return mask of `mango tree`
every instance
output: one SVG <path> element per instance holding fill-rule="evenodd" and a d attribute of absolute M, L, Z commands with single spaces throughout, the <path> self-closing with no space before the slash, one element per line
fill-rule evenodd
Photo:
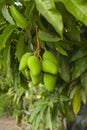
<path fill-rule="evenodd" d="M 75 116 L 79 114 L 82 104 L 86 105 L 87 99 L 87 37 L 87 1 L 85 0 L 32 0 L 1 0 L 0 3 L 0 75 L 0 92 L 2 93 L 3 91 L 13 98 L 13 101 L 21 105 L 21 110 L 20 114 L 23 120 L 27 122 L 32 124 L 32 130 L 61 130 L 66 128 L 65 119 L 73 120 Z"/>

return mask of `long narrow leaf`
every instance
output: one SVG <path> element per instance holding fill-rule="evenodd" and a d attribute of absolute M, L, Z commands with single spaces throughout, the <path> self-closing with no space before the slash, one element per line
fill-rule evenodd
<path fill-rule="evenodd" d="M 20 37 L 17 43 L 16 50 L 16 56 L 18 59 L 18 61 L 20 61 L 23 54 L 24 54 L 25 50 L 24 51 L 25 47 L 24 35 L 20 36 Z M 19 52 L 19 50 L 20 50 L 20 51 Z"/>
<path fill-rule="evenodd" d="M 16 29 L 16 26 L 14 25 L 10 25 L 6 27 L 3 32 L 1 36 L 0 34 L 0 50 L 2 50 L 4 48 L 7 41 L 12 32 Z"/>
<path fill-rule="evenodd" d="M 75 93 L 72 101 L 73 110 L 76 115 L 77 115 L 80 110 L 81 104 L 81 92 L 79 88 L 78 88 Z"/>
<path fill-rule="evenodd" d="M 32 122 L 34 119 L 42 109 L 43 107 L 44 106 L 39 106 L 35 108 L 31 114 L 29 121 Z"/>
<path fill-rule="evenodd" d="M 68 59 L 62 56 L 60 58 L 60 63 L 59 72 L 61 77 L 65 82 L 69 83 L 70 81 L 70 70 L 69 66 Z"/>
<path fill-rule="evenodd" d="M 83 23 L 87 25 L 87 0 L 82 1 L 76 0 L 55 0 L 55 2 L 62 2 L 65 6 L 68 11 L 72 14 L 79 20 L 83 22 Z"/>
<path fill-rule="evenodd" d="M 45 125 L 46 129 L 47 129 L 51 128 L 49 129 L 52 130 L 52 123 L 51 112 L 50 107 L 48 107 L 46 113 L 46 127 Z"/>
<path fill-rule="evenodd" d="M 63 55 L 68 56 L 67 52 L 56 42 L 54 44 L 55 48 L 59 53 Z"/>
<path fill-rule="evenodd" d="M 10 14 L 7 7 L 5 6 L 7 5 L 4 5 L 1 11 L 2 11 L 2 14 L 5 19 L 11 24 L 15 25 L 15 21 L 14 23 L 13 19 Z"/>
<path fill-rule="evenodd" d="M 79 50 L 74 54 L 70 60 L 71 61 L 75 61 L 87 55 L 87 50 L 85 49 L 81 49 Z"/>
<path fill-rule="evenodd" d="M 34 124 L 34 128 L 37 130 L 38 130 L 39 127 L 41 122 L 43 121 L 43 116 L 45 113 L 46 106 L 42 106 L 44 107 L 40 110 L 39 114 L 34 118 L 37 119 L 33 121 L 36 122 L 32 124 Z"/>
<path fill-rule="evenodd" d="M 55 42 L 61 40 L 61 38 L 57 36 L 50 34 L 41 30 L 40 30 L 38 34 L 39 38 L 44 41 L 53 42 Z"/>
<path fill-rule="evenodd" d="M 81 76 L 81 75 L 87 68 L 87 57 L 86 57 L 79 59 L 76 63 L 75 68 L 74 66 L 73 71 L 72 79 L 76 79 L 77 78 L 80 76 Z"/>
<path fill-rule="evenodd" d="M 81 76 L 81 83 L 86 93 L 87 93 L 87 70 L 85 71 L 84 72 Z"/>
<path fill-rule="evenodd" d="M 60 35 L 61 36 L 62 36 L 63 28 L 63 24 L 62 17 L 60 13 L 56 8 L 54 2 L 54 0 L 35 0 L 36 4 L 36 6 L 38 10 L 46 19 L 55 29 Z"/>

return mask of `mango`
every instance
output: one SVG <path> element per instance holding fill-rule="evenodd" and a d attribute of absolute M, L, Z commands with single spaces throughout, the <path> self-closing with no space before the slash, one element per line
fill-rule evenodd
<path fill-rule="evenodd" d="M 58 69 L 57 65 L 52 62 L 48 60 L 43 60 L 42 63 L 42 70 L 43 72 L 47 72 L 53 74 L 57 74 L 58 73 Z"/>
<path fill-rule="evenodd" d="M 48 90 L 49 91 L 53 91 L 55 87 L 57 80 L 57 75 L 53 75 L 48 73 L 44 73 L 43 81 L 45 86 Z"/>
<path fill-rule="evenodd" d="M 20 61 L 19 68 L 20 71 L 24 70 L 27 66 L 27 61 L 30 56 L 32 56 L 32 53 L 30 52 L 26 52 L 28 53 L 25 53 L 22 57 Z"/>
<path fill-rule="evenodd" d="M 43 59 L 45 60 L 49 60 L 56 64 L 57 65 L 58 65 L 58 61 L 56 57 L 53 53 L 49 51 L 45 51 L 43 54 Z"/>
<path fill-rule="evenodd" d="M 40 74 L 41 70 L 41 63 L 38 57 L 34 56 L 32 56 L 28 59 L 27 63 L 30 70 L 32 71 L 33 75 L 37 75 Z"/>
<path fill-rule="evenodd" d="M 42 78 L 42 73 L 39 73 L 41 74 L 34 76 L 36 75 L 33 75 L 32 71 L 30 71 L 30 75 L 33 85 L 37 85 L 41 82 Z"/>

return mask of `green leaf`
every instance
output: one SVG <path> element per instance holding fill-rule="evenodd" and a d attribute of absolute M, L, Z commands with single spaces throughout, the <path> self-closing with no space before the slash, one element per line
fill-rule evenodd
<path fill-rule="evenodd" d="M 10 14 L 6 5 L 4 5 L 1 11 L 2 11 L 2 14 L 5 19 L 11 24 L 15 25 L 15 21 L 14 23 L 13 19 Z"/>
<path fill-rule="evenodd" d="M 52 110 L 52 115 L 51 113 L 52 117 L 52 124 L 54 129 L 63 130 L 59 128 L 62 126 L 62 122 L 61 121 L 60 116 L 58 116 L 59 110 L 57 103 L 56 106 L 55 104 Z"/>
<path fill-rule="evenodd" d="M 68 59 L 62 56 L 60 58 L 60 64 L 59 62 L 60 66 L 59 64 L 60 68 L 59 66 L 59 72 L 61 77 L 65 82 L 69 83 L 70 81 L 70 72 L 69 68 Z"/>
<path fill-rule="evenodd" d="M 81 99 L 84 104 L 86 104 L 87 100 L 86 102 L 86 98 L 87 92 L 86 94 L 85 90 L 82 89 L 81 92 Z"/>
<path fill-rule="evenodd" d="M 9 49 L 9 43 L 7 46 L 3 51 L 3 70 L 6 71 L 9 64 L 8 63 L 9 59 L 8 58 L 9 53 L 10 49 L 9 51 L 10 47 Z M 10 57 L 9 56 L 9 58 L 10 58 Z M 7 61 L 7 59 L 8 59 L 8 60 Z"/>
<path fill-rule="evenodd" d="M 81 49 L 77 51 L 76 52 L 72 57 L 70 60 L 71 61 L 75 61 L 87 55 L 87 50 L 85 49 Z"/>
<path fill-rule="evenodd" d="M 75 93 L 77 88 L 77 85 L 72 87 L 74 88 L 70 91 L 72 92 L 69 91 L 70 100 L 71 99 L 73 99 Z"/>
<path fill-rule="evenodd" d="M 7 43 L 7 45 L 5 49 L 3 51 L 3 62 L 2 60 L 3 64 L 3 70 L 4 70 L 6 75 L 6 79 L 8 83 L 12 82 L 12 77 L 13 79 L 11 68 L 10 64 L 11 66 L 11 61 L 10 48 L 9 43 Z"/>
<path fill-rule="evenodd" d="M 18 11 L 14 5 L 12 5 L 9 7 L 10 9 L 11 14 L 17 25 L 19 27 L 23 29 L 27 29 L 28 25 L 27 19 Z"/>
<path fill-rule="evenodd" d="M 52 125 L 51 112 L 50 107 L 48 107 L 46 112 L 45 115 L 46 117 L 45 122 L 46 124 L 45 125 L 46 129 L 48 129 L 52 130 Z"/>
<path fill-rule="evenodd" d="M 37 16 L 36 18 L 36 22 L 39 28 L 44 31 L 48 31 L 47 30 L 40 17 L 41 16 Z"/>
<path fill-rule="evenodd" d="M 36 129 L 34 130 L 38 130 L 39 127 L 42 120 L 44 120 L 43 117 L 46 107 L 47 106 L 44 106 L 39 113 L 35 118 L 34 122 L 33 123 L 34 126 L 32 126 Z"/>
<path fill-rule="evenodd" d="M 61 94 L 59 98 L 60 102 L 65 102 L 69 101 L 69 98 L 66 96 L 62 95 Z"/>
<path fill-rule="evenodd" d="M 74 116 L 71 106 L 68 105 L 70 104 L 66 102 L 65 107 L 65 112 L 66 110 L 65 114 L 66 118 L 72 121 L 74 120 Z"/>
<path fill-rule="evenodd" d="M 61 40 L 61 38 L 57 36 L 51 34 L 43 31 L 41 30 L 40 29 L 38 35 L 41 40 L 51 42 L 55 42 Z"/>
<path fill-rule="evenodd" d="M 16 56 L 18 59 L 18 61 L 20 61 L 22 56 L 23 56 L 24 52 L 25 52 L 25 48 L 24 35 L 20 36 L 20 37 L 17 43 L 16 50 Z"/>
<path fill-rule="evenodd" d="M 38 10 L 46 19 L 55 29 L 60 35 L 61 36 L 62 36 L 63 30 L 63 24 L 62 17 L 58 10 L 56 8 L 54 2 L 54 0 L 43 0 L 45 1 L 41 0 L 35 0 L 36 4 L 36 6 Z"/>
<path fill-rule="evenodd" d="M 68 56 L 67 52 L 56 42 L 54 44 L 55 48 L 59 53 L 63 55 Z"/>
<path fill-rule="evenodd" d="M 87 90 L 87 70 L 85 71 L 84 72 L 81 76 L 81 83 L 85 90 Z"/>
<path fill-rule="evenodd" d="M 14 25 L 10 25 L 6 27 L 3 32 L 1 36 L 0 34 L 0 49 L 1 51 L 4 47 L 5 49 L 5 45 L 8 39 L 11 34 L 16 28 L 16 26 Z"/>
<path fill-rule="evenodd" d="M 3 25 L 0 27 L 0 31 L 4 29 L 7 25 L 5 25 L 7 24 Z"/>
<path fill-rule="evenodd" d="M 35 108 L 34 109 L 31 114 L 29 121 L 32 122 L 34 119 L 42 109 L 43 107 L 44 106 L 39 106 Z"/>
<path fill-rule="evenodd" d="M 6 2 L 5 0 L 0 0 L 0 11 Z"/>
<path fill-rule="evenodd" d="M 35 104 L 39 106 L 42 105 L 48 105 L 49 101 L 49 100 L 45 98 L 46 99 L 39 99 Z"/>
<path fill-rule="evenodd" d="M 73 110 L 76 115 L 77 115 L 80 110 L 81 104 L 81 93 L 80 88 L 77 88 L 77 89 L 74 95 L 72 102 Z"/>
<path fill-rule="evenodd" d="M 68 11 L 72 14 L 79 20 L 85 24 L 87 25 L 87 1 L 86 0 L 82 1 L 74 0 L 55 0 L 55 2 L 62 2 L 65 6 Z"/>
<path fill-rule="evenodd" d="M 61 113 L 65 114 L 65 107 L 64 102 L 59 102 L 59 109 Z"/>
<path fill-rule="evenodd" d="M 85 71 L 84 72 L 81 76 L 81 81 L 82 87 L 83 87 L 85 92 L 86 98 L 87 100 L 87 70 Z"/>
<path fill-rule="evenodd" d="M 10 52 L 10 47 L 8 43 L 7 47 L 3 50 L 3 69 L 6 73 L 7 75 L 11 75 L 9 74 L 10 72 L 10 68 L 11 70 L 10 65 L 10 55 L 11 57 Z"/>
<path fill-rule="evenodd" d="M 73 41 L 80 41 L 80 29 L 77 24 L 76 21 L 76 20 L 73 16 L 73 15 L 68 12 L 65 7 L 62 3 L 57 3 L 57 5 L 56 3 L 57 7 L 59 10 L 63 18 L 64 28 L 64 36 L 69 37 L 67 38 Z"/>
<path fill-rule="evenodd" d="M 80 75 L 81 77 L 81 75 L 87 68 L 87 57 L 84 57 L 78 60 L 73 68 L 72 73 L 72 78 L 73 80 L 79 77 Z"/>

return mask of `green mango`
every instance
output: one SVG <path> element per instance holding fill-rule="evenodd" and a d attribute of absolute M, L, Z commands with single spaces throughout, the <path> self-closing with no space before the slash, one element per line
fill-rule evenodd
<path fill-rule="evenodd" d="M 49 60 L 57 65 L 58 65 L 59 62 L 58 61 L 55 55 L 49 51 L 45 51 L 43 54 L 43 59 L 45 60 Z"/>
<path fill-rule="evenodd" d="M 48 90 L 49 91 L 53 91 L 55 87 L 57 80 L 57 75 L 53 75 L 48 73 L 44 73 L 43 80 L 45 86 Z"/>
<path fill-rule="evenodd" d="M 20 71 L 24 70 L 27 66 L 27 61 L 30 56 L 32 56 L 32 53 L 30 52 L 26 52 L 28 53 L 25 53 L 22 57 L 20 61 L 19 68 Z"/>
<path fill-rule="evenodd" d="M 47 72 L 53 74 L 57 74 L 58 72 L 58 66 L 52 62 L 48 60 L 43 60 L 42 63 L 42 70 L 43 72 Z"/>
<path fill-rule="evenodd" d="M 33 75 L 32 71 L 30 71 L 30 75 L 33 85 L 38 85 L 42 80 L 42 73 L 39 74 L 35 76 L 36 75 Z"/>
<path fill-rule="evenodd" d="M 32 71 L 33 75 L 37 75 L 40 74 L 41 70 L 41 63 L 38 57 L 35 56 L 31 56 L 28 60 L 27 64 L 28 64 L 29 69 Z"/>

